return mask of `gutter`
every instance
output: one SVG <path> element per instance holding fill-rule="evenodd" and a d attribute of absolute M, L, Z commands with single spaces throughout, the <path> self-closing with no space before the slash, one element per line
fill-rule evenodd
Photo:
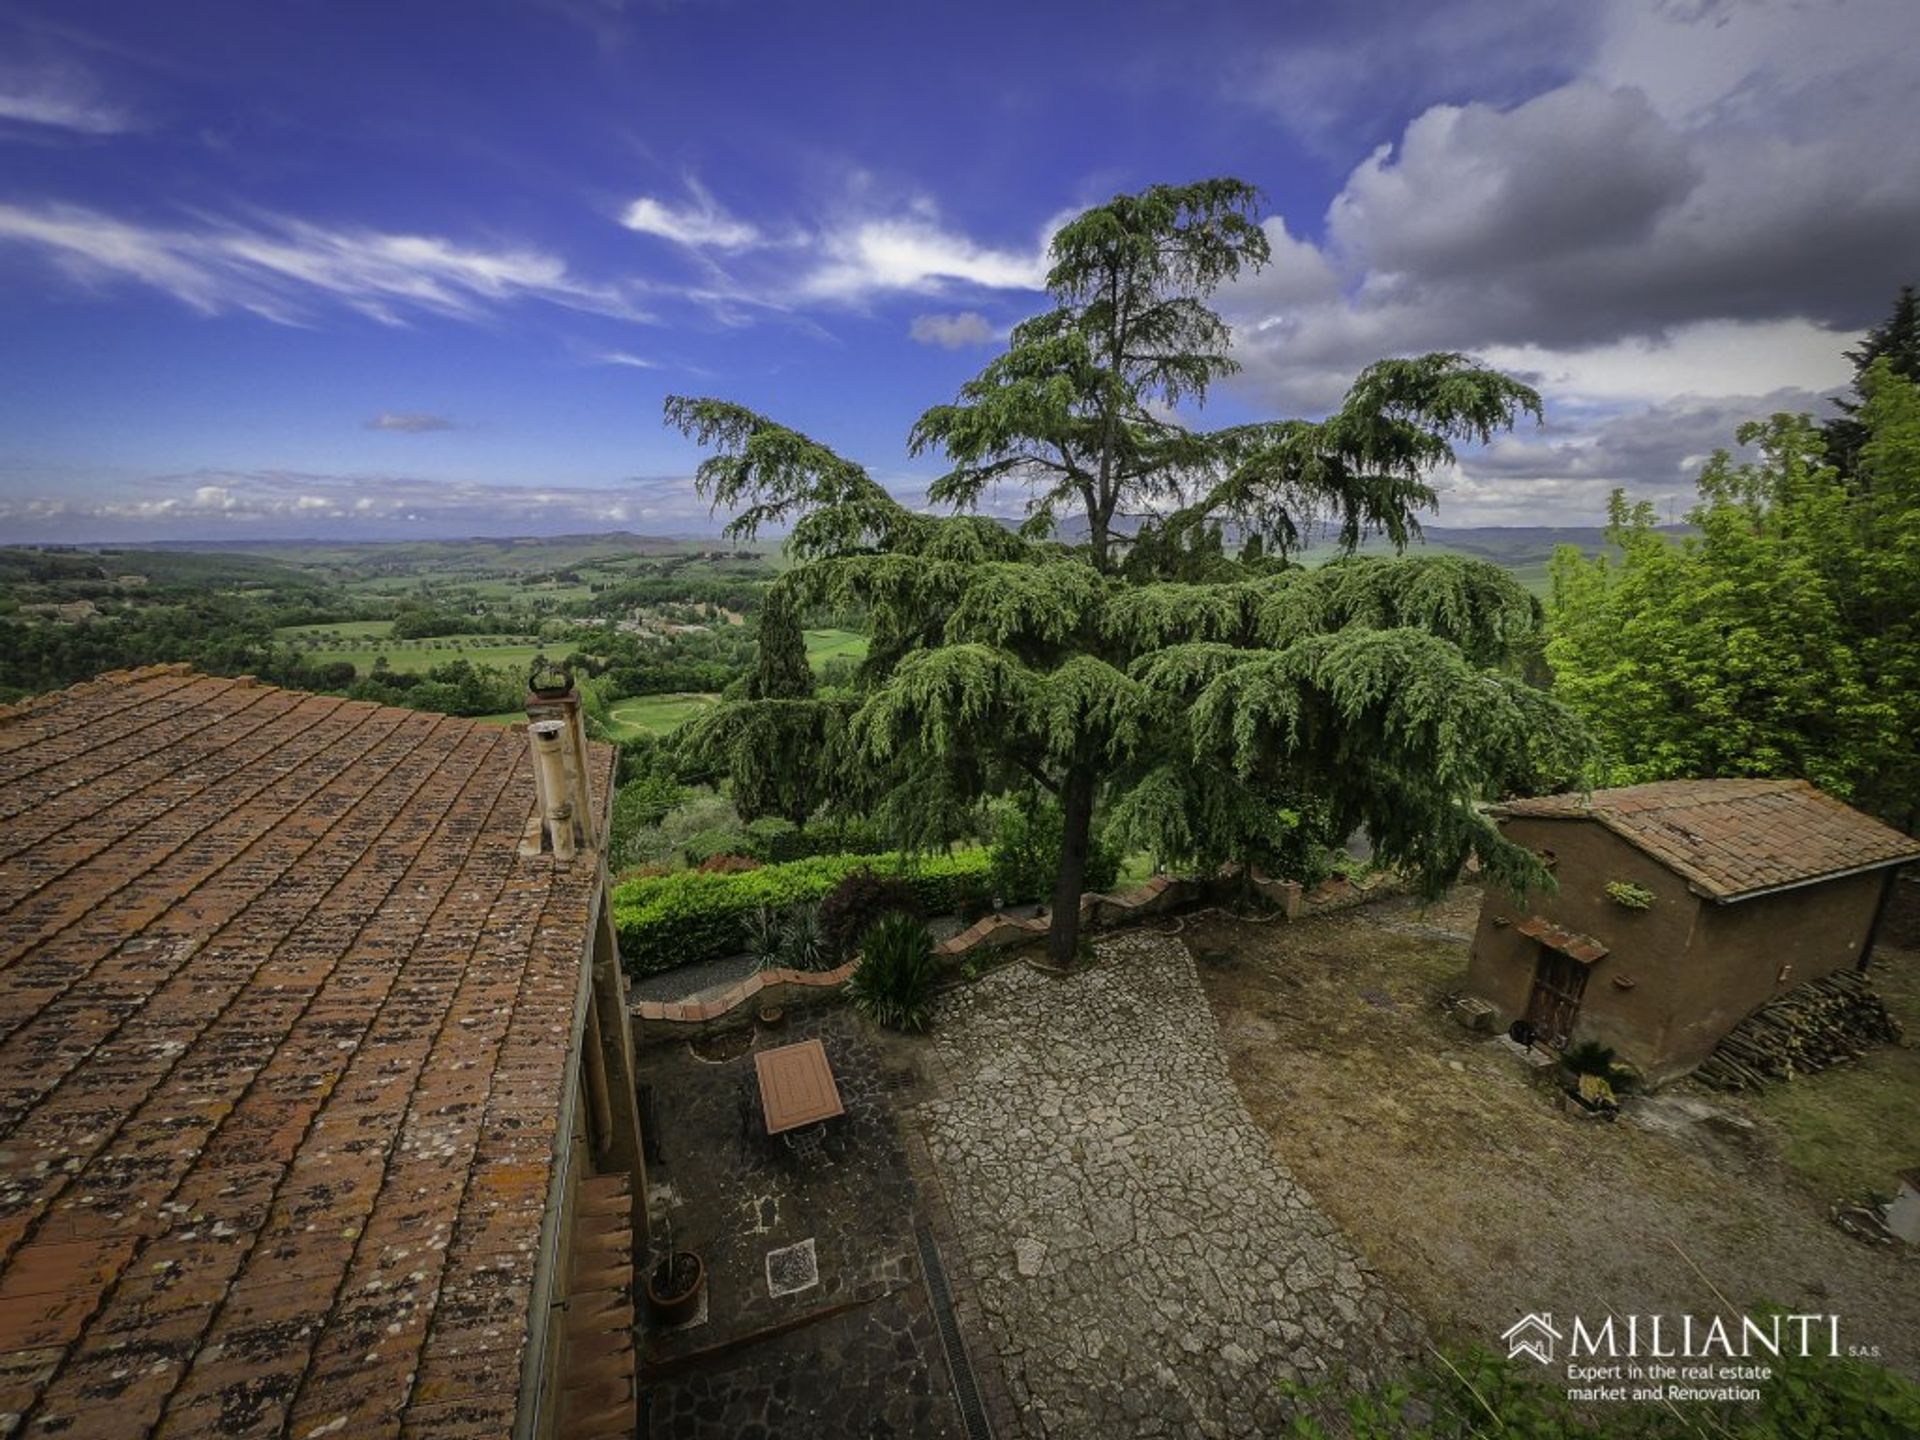
<path fill-rule="evenodd" d="M 592 1001 L 593 951 L 598 929 L 598 916 L 605 899 L 604 875 L 595 876 L 588 911 L 594 922 L 587 925 L 568 1043 L 569 1062 L 560 1102 L 552 1171 L 532 1278 L 526 1341 L 523 1349 L 513 1440 L 537 1440 L 559 1379 L 546 1364 L 553 1310 L 565 1306 L 565 1298 L 555 1299 L 574 1155 L 573 1134 L 578 1121 L 587 1020 Z"/>
<path fill-rule="evenodd" d="M 1896 870 L 1920 857 L 1909 855 L 1874 862 L 1726 896 L 1717 896 L 1692 881 L 1688 882 L 1690 891 L 1717 904 L 1728 905 L 1885 869 Z"/>

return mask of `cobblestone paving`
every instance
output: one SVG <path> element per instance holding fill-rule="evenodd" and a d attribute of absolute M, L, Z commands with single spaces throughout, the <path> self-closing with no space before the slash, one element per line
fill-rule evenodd
<path fill-rule="evenodd" d="M 1418 1321 L 1367 1267 L 1277 1159 L 1233 1088 L 1191 957 L 1177 938 L 1136 932 L 1100 942 L 1097 965 L 1063 978 L 1014 965 L 945 997 L 932 1034 L 939 1094 L 917 1112 L 949 1198 L 987 1326 L 1030 1436 L 1254 1436 L 1282 1430 L 1292 1403 L 1278 1392 L 1281 1380 L 1371 1385 L 1396 1373 L 1420 1343 Z"/>

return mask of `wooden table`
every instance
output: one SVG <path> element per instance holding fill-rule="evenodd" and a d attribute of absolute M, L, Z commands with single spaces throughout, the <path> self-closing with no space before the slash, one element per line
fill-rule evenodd
<path fill-rule="evenodd" d="M 768 1134 L 774 1135 L 816 1123 L 845 1113 L 822 1042 L 818 1038 L 755 1053 L 755 1061 Z"/>

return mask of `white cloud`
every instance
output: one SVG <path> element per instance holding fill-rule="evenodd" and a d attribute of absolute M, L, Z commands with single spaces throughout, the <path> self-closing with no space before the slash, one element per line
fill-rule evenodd
<path fill-rule="evenodd" d="M 444 416 L 426 413 L 383 412 L 367 422 L 365 428 L 395 433 L 414 434 L 453 430 L 457 428 L 455 422 Z"/>
<path fill-rule="evenodd" d="M 797 291 L 805 299 L 855 302 L 883 292 L 940 293 L 957 282 L 993 289 L 1040 291 L 1046 271 L 1046 236 L 1030 250 L 1018 253 L 984 246 L 943 227 L 933 215 L 924 213 L 859 221 L 823 234 L 817 241 L 821 262 L 800 280 Z"/>
<path fill-rule="evenodd" d="M 319 303 L 340 304 L 385 324 L 401 324 L 418 312 L 475 320 L 499 306 L 529 299 L 634 321 L 648 320 L 620 287 L 582 280 L 559 258 L 530 248 L 472 248 L 440 237 L 321 226 L 296 219 L 266 216 L 250 225 L 208 220 L 193 227 L 165 227 L 120 220 L 94 210 L 71 206 L 0 204 L 0 242 L 35 251 L 75 279 L 93 285 L 130 281 L 158 290 L 205 314 L 244 309 L 284 325 L 301 323 Z"/>
<path fill-rule="evenodd" d="M 1920 67 L 1904 0 L 1624 0 L 1591 7 L 1592 44 L 1567 50 L 1564 73 L 1521 85 L 1522 71 L 1500 59 L 1470 104 L 1441 92 L 1393 140 L 1357 161 L 1327 211 L 1323 246 L 1274 233 L 1275 266 L 1222 292 L 1244 368 L 1235 388 L 1264 413 L 1317 413 L 1336 404 L 1358 368 L 1381 356 L 1461 349 L 1534 382 L 1546 397 L 1548 422 L 1463 457 L 1443 496 L 1445 523 L 1590 522 L 1613 483 L 1650 497 L 1685 496 L 1705 454 L 1730 442 L 1740 420 L 1782 408 L 1819 410 L 1851 374 L 1843 351 L 1912 276 L 1920 220 L 1920 127 L 1911 123 Z M 1406 50 L 1380 73 L 1435 68 L 1410 35 L 1366 41 Z"/>
<path fill-rule="evenodd" d="M 607 487 L 492 484 L 377 474 L 336 475 L 266 470 L 217 471 L 113 480 L 103 493 L 89 494 L 85 483 L 72 485 L 62 497 L 0 495 L 0 529 L 12 539 L 89 540 L 234 537 L 520 535 L 564 533 L 639 526 L 666 534 L 711 533 L 715 526 L 687 476 L 639 477 Z"/>
<path fill-rule="evenodd" d="M 1538 257 L 1589 253 L 1612 244 L 1642 244 L 1664 210 L 1684 198 L 1699 177 L 1685 140 L 1654 112 L 1640 92 L 1579 81 L 1504 111 L 1484 104 L 1434 106 L 1413 119 L 1397 145 L 1380 147 L 1354 170 L 1328 209 L 1330 245 L 1352 265 L 1388 272 L 1499 273 Z"/>
<path fill-rule="evenodd" d="M 63 63 L 29 67 L 0 64 L 0 121 L 94 136 L 117 134 L 136 128 L 132 114 L 124 107 L 102 97 L 98 82 L 87 72 Z"/>
<path fill-rule="evenodd" d="M 769 242 L 759 227 L 728 215 L 699 182 L 688 180 L 692 203 L 677 205 L 653 196 L 640 196 L 630 203 L 622 214 L 621 223 L 631 230 L 660 237 L 696 250 L 738 251 L 756 248 Z"/>
<path fill-rule="evenodd" d="M 1845 386 L 1853 371 L 1843 352 L 1856 337 L 1801 319 L 1759 321 L 1714 320 L 1679 327 L 1662 336 L 1634 336 L 1591 347 L 1555 350 L 1537 345 L 1494 345 L 1481 352 L 1485 361 L 1501 369 L 1527 375 L 1550 394 L 1572 403 L 1591 405 L 1661 402 L 1676 397 L 1711 395 L 1763 395 L 1787 389 L 1815 395 Z"/>
<path fill-rule="evenodd" d="M 730 214 L 698 181 L 688 180 L 689 202 L 679 203 L 648 195 L 629 203 L 620 220 L 627 228 L 671 240 L 691 253 L 704 267 L 699 283 L 669 288 L 682 298 L 707 306 L 723 323 L 745 323 L 755 310 L 784 313 L 809 304 L 861 304 L 876 296 L 891 293 L 938 295 L 960 287 L 1031 291 L 1043 289 L 1047 245 L 1063 216 L 1050 219 L 1031 248 L 1006 249 L 982 243 L 944 223 L 931 199 L 914 194 L 886 203 L 875 200 L 872 177 L 856 173 L 828 218 L 809 224 L 754 222 Z"/>
<path fill-rule="evenodd" d="M 652 370 L 662 368 L 659 362 L 629 352 L 616 350 L 599 353 L 595 358 L 599 363 L 645 370 Z"/>
<path fill-rule="evenodd" d="M 911 338 L 918 343 L 935 345 L 947 349 L 960 349 L 991 342 L 998 333 L 987 317 L 977 311 L 963 311 L 955 313 L 923 313 L 912 318 L 909 333 Z"/>
<path fill-rule="evenodd" d="M 1811 100 L 1826 114 L 1856 98 L 1887 94 L 1889 76 L 1912 75 L 1915 14 L 1911 0 L 1730 0 L 1633 0 L 1607 6 L 1596 49 L 1587 68 L 1601 82 L 1638 88 L 1664 116 L 1681 123 L 1756 121 L 1777 130 L 1802 101 Z"/>

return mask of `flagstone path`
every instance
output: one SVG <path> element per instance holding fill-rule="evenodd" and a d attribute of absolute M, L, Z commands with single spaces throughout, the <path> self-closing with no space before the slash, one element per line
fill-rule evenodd
<path fill-rule="evenodd" d="M 1022 1423 L 1031 1437 L 1255 1436 L 1283 1429 L 1290 1405 L 1280 1382 L 1374 1384 L 1395 1375 L 1420 1348 L 1421 1328 L 1280 1163 L 1235 1091 L 1190 954 L 1178 938 L 1136 930 L 1101 940 L 1096 965 L 1062 978 L 1016 963 L 943 997 L 931 1038 L 933 1095 L 914 1112 L 939 1173 L 964 1255 L 948 1255 L 949 1267 L 965 1267 Z"/>

